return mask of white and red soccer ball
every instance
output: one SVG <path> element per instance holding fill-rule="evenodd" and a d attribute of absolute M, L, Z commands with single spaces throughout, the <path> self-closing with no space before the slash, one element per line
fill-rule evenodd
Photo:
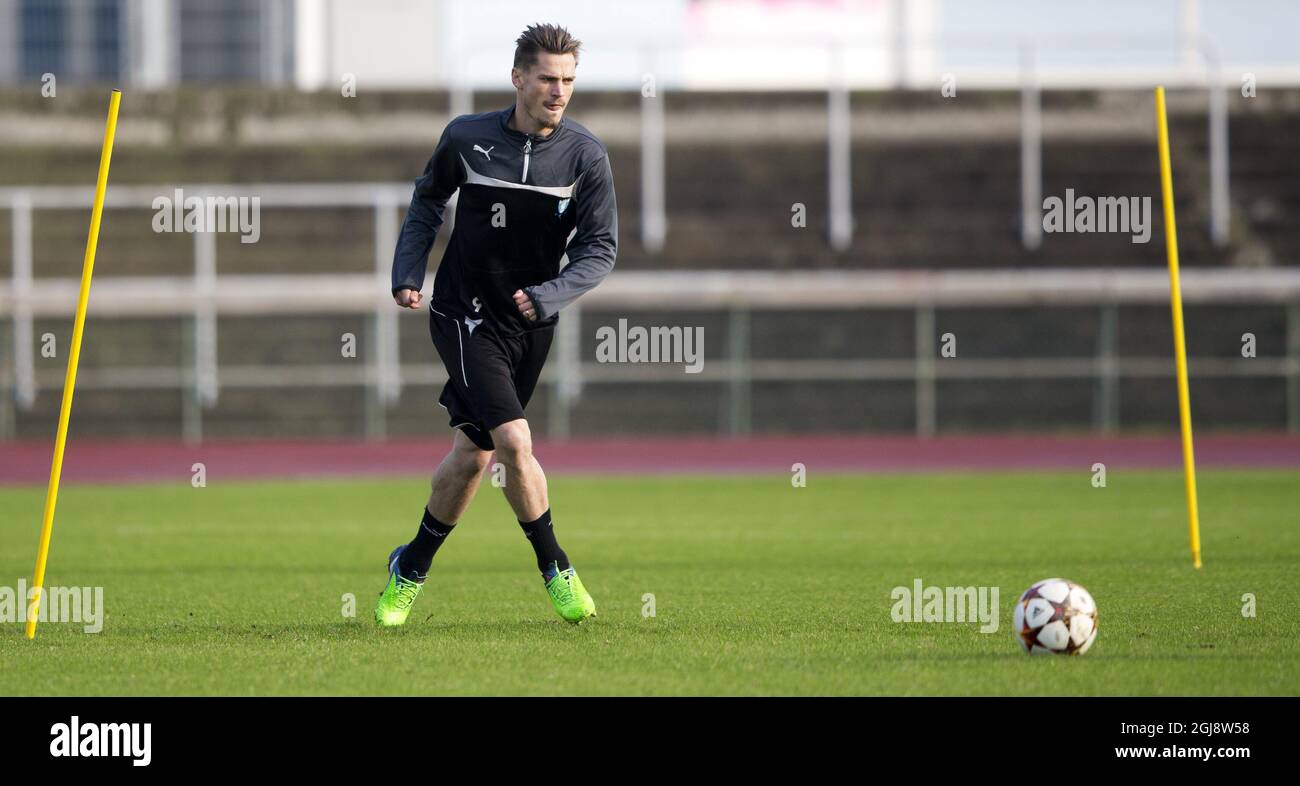
<path fill-rule="evenodd" d="M 1096 603 L 1088 591 L 1082 586 L 1060 578 L 1038 581 L 1021 595 L 1014 610 L 1013 631 L 1023 650 L 1029 654 L 1081 655 L 1087 651 L 1095 641 L 1098 630 L 1098 615 Z"/>

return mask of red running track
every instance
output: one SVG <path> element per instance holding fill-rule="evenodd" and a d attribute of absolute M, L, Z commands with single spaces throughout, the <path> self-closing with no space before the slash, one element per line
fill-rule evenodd
<path fill-rule="evenodd" d="M 1181 455 L 1178 437 L 987 436 L 918 438 L 899 436 L 827 436 L 761 437 L 739 440 L 694 437 L 593 439 L 539 442 L 534 451 L 549 473 L 789 473 L 794 463 L 802 463 L 811 471 L 849 471 L 882 472 L 1060 469 L 1088 469 L 1098 461 L 1110 467 L 1181 468 Z M 204 463 L 208 478 L 266 479 L 271 478 L 429 474 L 450 444 L 450 437 L 436 440 L 399 440 L 382 443 L 318 441 L 214 441 L 192 446 L 177 442 L 73 440 L 68 446 L 61 479 L 66 483 L 99 483 L 189 481 L 194 462 Z M 1300 468 L 1300 435 L 1205 436 L 1196 439 L 1197 467 Z M 19 441 L 0 444 L 0 485 L 46 484 L 50 468 L 53 442 Z"/>

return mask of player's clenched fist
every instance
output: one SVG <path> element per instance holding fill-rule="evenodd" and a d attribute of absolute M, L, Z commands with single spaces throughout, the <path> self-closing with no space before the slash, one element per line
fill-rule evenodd
<path fill-rule="evenodd" d="M 401 307 L 413 309 L 420 308 L 422 296 L 419 291 L 411 289 L 402 289 L 394 294 L 395 302 Z"/>
<path fill-rule="evenodd" d="M 513 299 L 522 315 L 529 321 L 535 321 L 537 318 L 536 310 L 529 296 L 521 290 L 517 290 L 513 295 Z"/>

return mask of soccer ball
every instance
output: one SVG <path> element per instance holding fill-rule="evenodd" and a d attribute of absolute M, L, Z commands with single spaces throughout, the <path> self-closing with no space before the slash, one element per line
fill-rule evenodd
<path fill-rule="evenodd" d="M 1038 581 L 1021 595 L 1015 607 L 1013 625 L 1014 632 L 1023 650 L 1029 654 L 1081 655 L 1087 651 L 1095 641 L 1098 630 L 1098 613 L 1095 601 L 1084 587 L 1059 577 Z"/>

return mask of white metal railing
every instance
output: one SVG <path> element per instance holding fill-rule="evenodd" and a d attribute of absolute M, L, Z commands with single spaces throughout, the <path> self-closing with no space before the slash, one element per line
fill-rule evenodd
<path fill-rule="evenodd" d="M 390 290 L 391 262 L 397 235 L 398 209 L 410 201 L 411 185 L 398 183 L 314 184 L 197 184 L 181 186 L 189 197 L 237 195 L 259 198 L 262 207 L 352 207 L 372 210 L 375 227 L 374 272 L 369 275 L 343 276 L 323 293 L 311 276 L 314 301 L 305 309 L 278 288 L 275 297 L 285 300 L 278 309 L 256 293 L 263 287 L 299 286 L 304 277 L 218 277 L 215 234 L 204 232 L 193 233 L 193 274 L 185 277 L 134 277 L 116 280 L 101 273 L 94 286 L 92 313 L 99 315 L 186 315 L 192 317 L 192 393 L 185 408 L 184 431 L 187 439 L 201 439 L 201 409 L 215 405 L 219 394 L 217 359 L 217 315 L 233 313 L 305 313 L 319 308 L 356 311 L 356 292 L 386 293 Z M 12 277 L 1 298 L 4 313 L 13 315 L 13 399 L 24 410 L 35 401 L 37 381 L 34 369 L 32 324 L 35 316 L 50 313 L 42 310 L 45 295 L 68 281 L 41 279 L 38 287 L 32 271 L 32 211 L 39 209 L 83 209 L 91 204 L 94 190 L 84 186 L 0 187 L 0 205 L 12 212 Z M 395 345 L 398 315 L 389 298 L 372 297 L 373 301 L 361 309 L 373 314 L 375 342 L 371 372 L 374 397 L 366 427 L 372 436 L 382 436 L 383 420 L 374 413 L 398 399 L 400 386 Z M 110 186 L 106 192 L 105 209 L 152 209 L 154 198 L 173 195 L 176 185 Z M 186 304 L 182 311 L 164 301 L 172 298 Z"/>
<path fill-rule="evenodd" d="M 736 435 L 750 431 L 750 392 L 755 381 L 905 380 L 915 383 L 916 430 L 923 435 L 935 431 L 937 379 L 1095 378 L 1099 383 L 1094 424 L 1102 432 L 1116 428 L 1120 377 L 1163 377 L 1173 372 L 1169 357 L 1120 358 L 1117 351 L 1116 308 L 1129 304 L 1168 304 L 1168 279 L 1163 269 L 1042 269 L 966 271 L 719 271 L 663 272 L 620 271 L 565 312 L 557 332 L 555 355 L 545 379 L 553 396 L 547 429 L 554 437 L 568 434 L 570 410 L 586 383 L 631 383 L 643 380 L 726 383 L 729 401 L 725 430 Z M 427 362 L 402 364 L 399 355 L 400 312 L 390 300 L 390 268 L 400 206 L 410 196 L 407 184 L 306 185 L 185 186 L 187 194 L 257 194 L 267 206 L 347 206 L 370 210 L 376 225 L 373 272 L 319 275 L 220 275 L 212 235 L 195 234 L 192 274 L 160 277 L 98 277 L 92 287 L 89 312 L 93 317 L 170 316 L 190 319 L 186 367 L 84 369 L 78 383 L 88 389 L 163 388 L 184 391 L 183 436 L 201 439 L 203 411 L 217 402 L 222 386 L 269 388 L 292 385 L 366 387 L 366 435 L 383 437 L 386 409 L 398 400 L 403 382 L 435 383 L 445 378 Z M 0 371 L 4 408 L 30 409 L 40 389 L 56 389 L 62 381 L 61 368 L 38 372 L 33 355 L 33 322 L 35 318 L 72 317 L 77 299 L 77 278 L 34 278 L 32 267 L 32 210 L 85 208 L 93 197 L 89 188 L 0 188 L 0 205 L 11 211 L 14 262 L 9 282 L 0 282 L 0 318 L 12 320 L 13 363 Z M 1100 309 L 1100 331 L 1096 357 L 937 360 L 936 308 L 1003 306 L 1091 305 Z M 913 359 L 752 359 L 749 325 L 752 312 L 797 309 L 847 310 L 905 308 L 914 311 L 915 351 Z M 374 343 L 364 365 L 218 366 L 216 348 L 218 315 L 365 314 L 374 319 Z M 726 358 L 711 351 L 701 375 L 656 365 L 597 364 L 580 358 L 584 311 L 721 311 L 729 315 Z M 1186 303 L 1280 304 L 1287 308 L 1286 354 L 1252 359 L 1193 357 L 1193 373 L 1213 376 L 1285 378 L 1288 428 L 1300 431 L 1300 268 L 1258 270 L 1188 269 L 1181 282 Z M 107 208 L 148 208 L 154 196 L 170 193 L 174 187 L 126 186 L 109 188 Z M 13 422 L 13 411 L 0 414 L 0 424 Z"/>
<path fill-rule="evenodd" d="M 1230 240 L 1230 186 L 1227 90 L 1223 83 L 1221 61 L 1213 41 L 1207 37 L 1187 41 L 1186 50 L 1192 57 L 1187 67 L 1194 85 L 1197 60 L 1202 68 L 1199 87 L 1205 90 L 1207 99 L 1210 212 L 1210 237 L 1216 247 L 1224 248 Z M 1033 251 L 1041 245 L 1042 197 L 1042 135 L 1041 102 L 1037 57 L 1038 45 L 1025 41 L 1020 47 L 1021 99 L 1021 236 L 1024 247 Z"/>

